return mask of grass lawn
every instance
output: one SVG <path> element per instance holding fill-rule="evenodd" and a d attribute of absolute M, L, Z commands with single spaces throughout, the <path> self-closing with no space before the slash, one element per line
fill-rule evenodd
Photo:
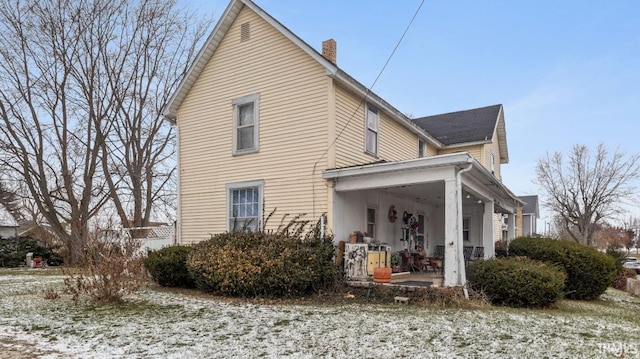
<path fill-rule="evenodd" d="M 265 303 L 219 299 L 193 291 L 179 291 L 150 288 L 130 297 L 125 304 L 97 307 L 83 305 L 73 306 L 65 296 L 55 300 L 44 299 L 46 289 L 60 290 L 63 278 L 56 272 L 32 270 L 0 271 L 0 358 L 29 357 L 60 358 L 237 358 L 277 357 L 308 358 L 326 357 L 331 358 L 470 358 L 633 358 L 640 357 L 638 338 L 640 331 L 640 299 L 612 289 L 598 300 L 589 302 L 561 301 L 556 309 L 530 310 L 489 307 L 482 309 L 440 308 L 399 305 L 370 305 L 362 302 L 330 305 L 323 304 Z"/>

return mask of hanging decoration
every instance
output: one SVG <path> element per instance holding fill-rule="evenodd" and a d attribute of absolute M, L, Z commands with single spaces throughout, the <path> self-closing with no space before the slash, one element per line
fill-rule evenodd
<path fill-rule="evenodd" d="M 412 214 L 407 212 L 408 211 L 404 211 L 403 214 L 403 220 L 404 224 L 408 224 L 409 219 L 413 216 Z"/>
<path fill-rule="evenodd" d="M 419 226 L 419 224 L 415 216 L 411 216 L 409 219 L 407 224 L 408 224 L 413 234 L 417 233 Z"/>

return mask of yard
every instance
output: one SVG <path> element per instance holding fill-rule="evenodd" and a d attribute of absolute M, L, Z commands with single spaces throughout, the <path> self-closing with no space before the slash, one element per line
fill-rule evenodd
<path fill-rule="evenodd" d="M 584 357 L 640 357 L 640 299 L 611 289 L 600 300 L 592 302 L 561 301 L 557 309 L 541 310 L 519 310 L 503 308 L 471 309 L 449 309 L 396 305 L 259 304 L 247 301 L 221 300 L 193 291 L 177 292 L 151 288 L 129 298 L 128 304 L 93 308 L 85 305 L 73 306 L 67 297 L 53 300 L 43 298 L 47 289 L 61 287 L 62 277 L 55 272 L 32 270 L 0 270 L 0 358 L 31 357 L 56 358 L 147 358 L 151 357 L 174 358 L 227 358 L 282 357 L 309 358 L 321 357 L 342 358 L 361 357 L 408 358 L 497 357 L 567 358 Z"/>

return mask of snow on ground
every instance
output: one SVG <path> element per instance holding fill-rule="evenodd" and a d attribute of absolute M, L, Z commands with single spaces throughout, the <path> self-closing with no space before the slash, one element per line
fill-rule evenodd
<path fill-rule="evenodd" d="M 149 289 L 131 297 L 129 303 L 115 306 L 93 307 L 85 305 L 73 306 L 67 298 L 52 300 L 44 299 L 43 292 L 49 288 L 60 288 L 62 277 L 24 274 L 0 275 L 0 352 L 14 353 L 19 357 L 27 357 L 31 354 L 44 358 L 247 358 L 263 357 L 318 358 L 457 358 L 511 358 L 532 357 L 572 358 L 611 357 L 640 358 L 640 345 L 637 340 L 640 329 L 640 300 L 618 291 L 609 291 L 600 301 L 590 302 L 564 301 L 559 310 L 523 310 L 496 308 L 479 310 L 426 308 L 400 305 L 378 306 L 356 305 L 333 306 L 323 305 L 267 305 L 233 301 L 227 302 L 205 296 L 196 296 Z"/>

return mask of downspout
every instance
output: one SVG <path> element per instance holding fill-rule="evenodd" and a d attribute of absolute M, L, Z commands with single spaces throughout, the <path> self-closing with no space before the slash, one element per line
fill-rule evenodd
<path fill-rule="evenodd" d="M 176 168 L 177 172 L 176 183 L 176 219 L 174 231 L 174 244 L 182 245 L 182 239 L 181 196 L 181 177 L 180 144 L 180 130 L 177 124 L 177 120 L 174 116 L 174 118 L 169 118 L 169 122 L 171 126 L 175 129 L 176 133 Z"/>
<path fill-rule="evenodd" d="M 456 227 L 456 231 L 458 238 L 458 253 L 462 255 L 462 260 L 458 259 L 458 277 L 457 282 L 462 283 L 463 287 L 463 291 L 466 299 L 469 299 L 468 290 L 466 284 L 466 274 L 464 284 L 462 280 L 462 276 L 465 270 L 464 252 L 463 243 L 460 236 L 462 230 L 461 227 L 462 218 L 461 189 L 462 184 L 461 179 L 462 174 L 469 171 L 473 168 L 473 164 L 469 163 L 467 167 L 460 170 L 456 173 L 456 208 L 457 214 Z"/>

